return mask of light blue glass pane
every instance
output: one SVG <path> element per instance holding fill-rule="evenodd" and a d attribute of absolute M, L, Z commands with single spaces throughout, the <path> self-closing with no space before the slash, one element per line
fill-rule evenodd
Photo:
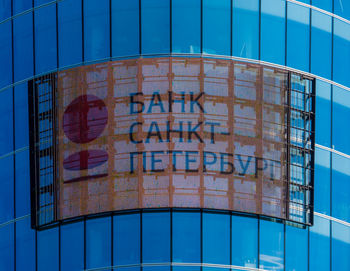
<path fill-rule="evenodd" d="M 344 18 L 349 19 L 350 19 L 350 1 L 346 0 L 334 0 L 334 13 Z"/>
<path fill-rule="evenodd" d="M 141 3 L 142 36 L 142 53 L 144 54 L 169 53 L 170 49 L 170 0 L 142 0 Z"/>
<path fill-rule="evenodd" d="M 15 110 L 14 114 L 15 120 L 15 150 L 29 145 L 29 129 L 28 124 L 29 120 L 28 115 L 28 82 L 15 86 L 14 91 L 14 104 Z"/>
<path fill-rule="evenodd" d="M 260 264 L 259 268 L 270 270 L 284 270 L 284 225 L 273 221 L 260 220 L 260 251 L 259 249 Z"/>
<path fill-rule="evenodd" d="M 261 58 L 262 60 L 278 64 L 285 64 L 285 1 L 281 0 L 261 0 Z"/>
<path fill-rule="evenodd" d="M 0 92 L 0 126 L 3 132 L 0 133 L 0 155 L 2 155 L 10 152 L 13 151 L 13 104 L 12 106 L 13 100 L 13 91 L 11 87 L 10 89 L 6 89 L 5 91 Z"/>
<path fill-rule="evenodd" d="M 1 178 L 0 201 L 0 224 L 8 221 L 14 218 L 14 188 L 13 190 L 14 183 L 14 179 L 13 174 L 14 176 L 13 163 L 13 155 L 0 159 L 0 174 Z"/>
<path fill-rule="evenodd" d="M 336 222 L 332 222 L 332 270 L 350 270 L 350 256 L 349 258 L 350 252 L 350 227 Z"/>
<path fill-rule="evenodd" d="M 82 62 L 82 15 L 81 2 L 74 0 L 66 0 L 64 1 L 58 2 L 58 38 L 59 46 L 58 44 L 59 52 L 59 66 L 62 67 Z"/>
<path fill-rule="evenodd" d="M 15 270 L 14 269 L 14 224 L 10 224 L 0 228 L 0 270 L 9 271 Z"/>
<path fill-rule="evenodd" d="M 139 0 L 113 0 L 112 3 L 112 56 L 126 56 L 135 55 L 139 54 Z"/>
<path fill-rule="evenodd" d="M 80 222 L 78 223 L 74 223 L 61 226 L 61 248 L 60 246 L 61 252 L 61 270 L 84 270 L 84 222 Z"/>
<path fill-rule="evenodd" d="M 36 74 L 38 74 L 52 70 L 57 67 L 57 51 L 56 44 L 57 46 L 56 37 L 56 5 L 52 5 L 35 10 L 34 14 L 35 28 L 35 70 Z"/>
<path fill-rule="evenodd" d="M 16 168 L 15 170 L 16 174 L 16 186 L 15 190 L 16 194 L 16 217 L 19 217 L 30 214 L 30 181 L 29 158 L 29 150 L 19 152 L 15 154 L 15 158 Z"/>
<path fill-rule="evenodd" d="M 330 84 L 320 80 L 316 80 L 316 105 L 315 136 L 316 143 L 324 146 L 331 147 L 331 98 L 332 92 Z"/>
<path fill-rule="evenodd" d="M 201 269 L 201 267 L 197 266 L 189 266 L 191 267 L 185 266 L 173 266 L 172 271 L 200 271 Z"/>
<path fill-rule="evenodd" d="M 8 22 L 2 23 L 0 25 L 0 64 L 1 62 L 0 69 L 0 89 L 12 83 L 12 48 L 11 25 L 11 21 L 6 21 Z"/>
<path fill-rule="evenodd" d="M 232 265 L 242 266 L 246 267 L 257 268 L 258 260 L 258 220 L 255 218 L 236 216 L 232 216 Z"/>
<path fill-rule="evenodd" d="M 233 39 L 232 43 L 234 56 L 256 59 L 258 59 L 259 53 L 259 0 L 237 0 L 233 2 L 233 30 Z"/>
<path fill-rule="evenodd" d="M 109 0 L 85 0 L 84 3 L 84 53 L 85 61 L 92 61 L 109 57 L 110 55 L 110 29 L 109 6 Z"/>
<path fill-rule="evenodd" d="M 140 214 L 129 214 L 125 215 L 119 215 L 113 217 L 113 229 L 114 259 L 114 265 L 118 265 L 139 264 L 140 262 Z"/>
<path fill-rule="evenodd" d="M 297 270 L 300 271 L 308 271 L 308 229 L 299 228 L 292 226 L 286 225 L 286 261 L 285 266 L 286 264 L 285 271 L 293 271 Z"/>
<path fill-rule="evenodd" d="M 111 220 L 110 216 L 105 218 L 86 220 L 86 267 L 89 268 L 105 267 L 111 265 L 111 246 L 112 242 L 111 237 Z"/>
<path fill-rule="evenodd" d="M 24 219 L 16 222 L 16 271 L 35 271 L 35 230 L 31 229 L 31 217 L 27 217 Z"/>
<path fill-rule="evenodd" d="M 15 81 L 19 81 L 32 76 L 33 74 L 33 32 L 32 21 L 33 23 L 32 13 L 27 13 L 29 14 L 22 15 L 14 19 L 13 22 L 14 54 L 14 75 Z"/>
<path fill-rule="evenodd" d="M 201 19 L 201 5 L 200 0 L 172 0 L 172 48 L 173 52 L 180 53 L 200 53 L 201 33 L 200 23 Z"/>
<path fill-rule="evenodd" d="M 330 269 L 330 224 L 329 220 L 324 219 L 314 215 L 314 225 L 310 228 L 309 247 L 310 245 L 309 251 L 310 271 L 329 271 Z"/>
<path fill-rule="evenodd" d="M 203 0 L 203 53 L 211 54 L 224 55 L 230 55 L 231 37 L 231 5 L 230 0 Z"/>
<path fill-rule="evenodd" d="M 11 15 L 11 0 L 0 0 L 0 21 L 4 20 L 5 19 L 10 17 Z"/>
<path fill-rule="evenodd" d="M 333 1 L 331 0 L 312 0 L 312 5 L 327 11 L 332 12 L 332 5 Z"/>
<path fill-rule="evenodd" d="M 347 60 L 350 59 L 350 24 L 344 22 L 334 18 L 334 33 L 333 56 L 333 80 L 346 86 L 350 86 L 350 75 L 349 77 L 350 69 L 350 61 Z"/>
<path fill-rule="evenodd" d="M 287 21 L 287 66 L 291 67 L 305 71 L 309 71 L 310 30 L 309 24 L 310 22 L 310 9 L 293 3 L 288 3 L 287 10 L 288 14 L 287 15 L 288 20 Z"/>
<path fill-rule="evenodd" d="M 325 214 L 330 216 L 330 176 L 330 152 L 322 149 L 316 148 L 315 153 L 315 160 L 314 193 L 314 211 Z"/>
<path fill-rule="evenodd" d="M 201 261 L 200 256 L 200 249 L 201 245 L 200 234 L 200 213 L 180 212 L 173 212 L 173 226 L 172 230 L 173 238 L 173 262 L 188 263 L 197 263 Z"/>
<path fill-rule="evenodd" d="M 230 264 L 230 215 L 225 214 L 207 213 L 203 213 L 203 262 L 207 263 L 220 264 Z"/>
<path fill-rule="evenodd" d="M 333 153 L 332 156 L 332 216 L 350 222 L 350 199 L 349 195 L 350 187 L 350 159 Z"/>
<path fill-rule="evenodd" d="M 32 1 L 24 0 L 13 0 L 13 9 L 14 15 L 15 15 L 19 13 L 29 9 L 32 8 Z"/>
<path fill-rule="evenodd" d="M 48 271 L 46 270 L 55 271 L 59 271 L 59 246 L 58 227 L 50 229 L 37 232 L 37 259 L 38 271 Z"/>
<path fill-rule="evenodd" d="M 332 46 L 332 37 L 331 33 L 332 29 L 332 20 L 331 16 L 322 13 L 312 9 L 312 14 L 311 45 L 311 71 L 312 73 L 323 77 L 331 80 L 331 68 Z"/>

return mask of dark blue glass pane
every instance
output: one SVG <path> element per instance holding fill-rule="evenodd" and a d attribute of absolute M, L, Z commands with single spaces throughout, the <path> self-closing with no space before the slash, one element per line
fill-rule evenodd
<path fill-rule="evenodd" d="M 14 176 L 13 163 L 13 155 L 0 159 L 0 174 L 1 178 L 0 201 L 0 224 L 8 221 L 14 218 L 14 179 L 13 174 Z"/>
<path fill-rule="evenodd" d="M 141 9 L 142 31 L 142 53 L 144 54 L 169 53 L 170 49 L 170 0 L 142 0 L 141 3 Z"/>
<path fill-rule="evenodd" d="M 350 24 L 347 23 L 334 18 L 334 27 L 333 60 L 333 80 L 346 86 L 350 86 L 350 78 L 349 74 L 350 72 L 350 61 L 347 60 L 350 59 Z M 350 0 L 348 3 L 350 4 Z"/>
<path fill-rule="evenodd" d="M 35 271 L 35 230 L 31 229 L 31 222 L 30 215 L 24 219 L 16 222 L 16 271 Z"/>
<path fill-rule="evenodd" d="M 284 270 L 284 225 L 273 221 L 260 220 L 260 237 L 259 235 L 260 243 L 260 251 L 259 249 L 260 264 L 259 268 L 270 270 Z"/>
<path fill-rule="evenodd" d="M 32 13 L 27 13 L 29 14 L 22 15 L 18 17 L 13 20 L 14 55 L 14 75 L 15 81 L 19 81 L 27 78 L 33 76 L 33 31 L 32 24 L 33 20 Z"/>
<path fill-rule="evenodd" d="M 255 218 L 236 216 L 232 216 L 232 265 L 242 266 L 246 267 L 257 268 L 258 260 L 258 220 Z"/>
<path fill-rule="evenodd" d="M 325 82 L 320 80 L 316 80 L 316 120 L 315 125 L 316 123 L 316 130 L 315 137 L 316 143 L 324 146 L 331 147 L 331 96 L 332 94 L 331 85 Z"/>
<path fill-rule="evenodd" d="M 86 267 L 89 268 L 105 267 L 111 265 L 111 246 L 112 242 L 111 237 L 111 220 L 110 216 L 105 218 L 86 220 Z"/>
<path fill-rule="evenodd" d="M 61 270 L 84 270 L 84 222 L 80 222 L 78 223 L 74 223 L 61 226 L 61 248 L 60 246 L 61 252 Z"/>
<path fill-rule="evenodd" d="M 57 67 L 56 28 L 56 5 L 52 5 L 35 10 L 34 14 L 35 28 L 35 73 L 38 74 L 52 70 Z"/>
<path fill-rule="evenodd" d="M 230 264 L 230 215 L 224 214 L 207 213 L 203 213 L 203 262 L 207 263 L 220 264 Z"/>
<path fill-rule="evenodd" d="M 0 69 L 0 89 L 12 83 L 12 48 L 11 27 L 11 21 L 6 21 L 8 22 L 2 23 L 0 25 L 0 64 L 1 62 Z"/>
<path fill-rule="evenodd" d="M 309 25 L 310 21 L 310 12 L 309 8 L 304 7 L 297 4 L 292 3 L 288 3 L 287 10 L 288 14 L 287 15 L 288 20 L 287 21 L 287 66 L 291 67 L 305 71 L 309 71 L 309 61 L 310 29 Z"/>
<path fill-rule="evenodd" d="M 258 59 L 259 53 L 259 0 L 237 0 L 233 2 L 233 30 L 233 39 L 232 43 L 234 56 L 256 59 Z"/>
<path fill-rule="evenodd" d="M 28 82 L 15 86 L 14 91 L 14 104 L 15 110 L 14 114 L 15 120 L 15 150 L 23 147 L 27 147 L 29 144 L 29 129 L 28 124 L 29 120 L 28 115 Z"/>
<path fill-rule="evenodd" d="M 29 9 L 32 8 L 32 1 L 24 0 L 12 0 L 13 2 L 13 9 L 14 15 L 15 15 L 19 13 Z"/>
<path fill-rule="evenodd" d="M 330 223 L 328 220 L 321 218 L 317 216 L 314 216 L 314 225 L 310 228 L 309 247 L 310 245 L 309 251 L 310 271 L 329 271 L 330 269 Z"/>
<path fill-rule="evenodd" d="M 312 10 L 312 14 L 311 45 L 311 71 L 312 73 L 323 77 L 331 80 L 331 73 L 332 41 L 332 37 L 331 33 L 332 29 L 332 20 L 331 16 L 322 13 L 314 10 Z"/>
<path fill-rule="evenodd" d="M 231 47 L 231 0 L 203 0 L 203 53 L 209 54 L 226 55 L 230 55 Z"/>
<path fill-rule="evenodd" d="M 350 227 L 336 222 L 332 222 L 332 270 L 350 270 L 350 256 L 349 258 L 350 252 Z"/>
<path fill-rule="evenodd" d="M 261 0 L 261 58 L 262 60 L 278 64 L 284 64 L 285 62 L 285 1 L 281 0 Z"/>
<path fill-rule="evenodd" d="M 114 265 L 119 265 L 140 264 L 140 214 L 130 214 L 126 215 L 122 215 L 114 216 L 113 226 L 113 230 L 114 258 Z"/>
<path fill-rule="evenodd" d="M 52 0 L 34 0 L 34 6 L 37 6 L 48 3 L 54 1 Z"/>
<path fill-rule="evenodd" d="M 0 125 L 1 129 L 6 132 L 4 132 L 0 133 L 0 156 L 9 152 L 13 151 L 13 105 L 12 107 L 13 91 L 11 87 L 10 89 L 6 89 L 5 91 L 0 92 Z"/>
<path fill-rule="evenodd" d="M 294 226 L 286 226 L 286 256 L 285 271 L 292 271 L 296 270 L 301 271 L 308 271 L 308 230 L 303 228 L 298 228 Z"/>
<path fill-rule="evenodd" d="M 344 0 L 334 0 L 334 13 L 344 18 L 349 19 L 350 19 L 350 1 Z"/>
<path fill-rule="evenodd" d="M 58 30 L 59 66 L 62 67 L 82 62 L 82 9 L 80 1 L 72 0 L 66 0 L 64 1 L 58 2 Z"/>
<path fill-rule="evenodd" d="M 120 56 L 124 56 L 139 55 L 139 0 L 113 0 L 112 3 L 112 57 Z"/>
<path fill-rule="evenodd" d="M 10 271 L 14 270 L 14 224 L 12 223 L 10 224 L 0 228 L 0 270 L 6 270 Z"/>
<path fill-rule="evenodd" d="M 92 61 L 106 58 L 110 56 L 110 35 L 109 0 L 85 0 L 84 3 L 84 53 L 85 61 Z"/>
<path fill-rule="evenodd" d="M 15 154 L 15 158 L 16 186 L 15 191 L 16 193 L 16 217 L 19 217 L 30 214 L 30 181 L 29 158 L 29 150 L 24 150 L 26 151 L 19 152 Z"/>
<path fill-rule="evenodd" d="M 200 247 L 201 243 L 200 236 L 200 213 L 174 212 L 173 215 L 173 226 L 172 230 L 173 238 L 173 262 L 188 263 L 197 263 L 201 261 L 200 256 Z M 197 270 L 195 266 L 192 270 Z"/>
<path fill-rule="evenodd" d="M 334 1 L 330 0 L 312 0 L 312 5 L 327 11 L 332 12 L 332 2 Z"/>
<path fill-rule="evenodd" d="M 56 228 L 39 231 L 37 233 L 37 259 L 38 271 L 48 271 L 46 270 L 55 271 L 59 271 L 59 245 L 58 228 Z"/>
<path fill-rule="evenodd" d="M 314 202 L 314 211 L 325 214 L 330 216 L 330 157 L 330 152 L 322 149 L 316 148 L 315 155 L 315 167 Z"/>
<path fill-rule="evenodd" d="M 0 0 L 0 21 L 4 20 L 5 19 L 10 17 L 11 15 L 11 0 Z"/>
<path fill-rule="evenodd" d="M 336 218 L 350 222 L 350 199 L 349 195 L 350 187 L 350 159 L 333 153 L 332 156 L 332 216 L 336 217 Z"/>
<path fill-rule="evenodd" d="M 172 0 L 172 51 L 176 53 L 200 53 L 201 33 L 200 23 L 201 19 L 201 5 L 200 0 Z"/>

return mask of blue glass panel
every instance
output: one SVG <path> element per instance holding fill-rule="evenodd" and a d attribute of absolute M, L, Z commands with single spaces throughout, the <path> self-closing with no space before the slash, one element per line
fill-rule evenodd
<path fill-rule="evenodd" d="M 299 69 L 305 71 L 309 71 L 310 31 L 309 22 L 310 24 L 310 9 L 293 3 L 288 3 L 287 10 L 288 14 L 287 15 L 288 20 L 287 21 L 287 66 Z"/>
<path fill-rule="evenodd" d="M 38 271 L 48 271 L 46 270 L 55 271 L 59 271 L 59 246 L 58 241 L 59 243 L 58 227 L 50 229 L 37 232 L 37 263 Z"/>
<path fill-rule="evenodd" d="M 105 267 L 111 265 L 111 246 L 112 242 L 111 237 L 111 217 L 106 217 L 104 218 L 88 220 L 86 222 L 86 267 L 89 268 Z"/>
<path fill-rule="evenodd" d="M 29 150 L 24 150 L 26 151 L 19 152 L 15 154 L 15 158 L 16 186 L 15 190 L 16 194 L 16 217 L 19 217 L 30 214 L 30 181 L 29 158 Z"/>
<path fill-rule="evenodd" d="M 84 270 L 84 222 L 80 222 L 78 223 L 74 223 L 61 226 L 61 248 L 60 246 L 61 252 L 61 270 Z"/>
<path fill-rule="evenodd" d="M 173 52 L 180 53 L 200 53 L 201 47 L 200 49 L 201 29 L 200 25 L 201 17 L 201 5 L 200 0 L 172 0 L 172 48 Z"/>
<path fill-rule="evenodd" d="M 330 152 L 317 148 L 316 147 L 315 154 L 315 160 L 314 193 L 314 211 L 325 214 L 330 216 L 330 177 L 331 179 L 330 172 Z"/>
<path fill-rule="evenodd" d="M 350 252 L 350 227 L 333 221 L 332 224 L 332 270 L 350 270 L 350 256 L 349 258 Z"/>
<path fill-rule="evenodd" d="M 1 62 L 0 69 L 0 89 L 12 83 L 12 48 L 11 27 L 11 21 L 6 21 L 8 22 L 2 23 L 0 25 L 0 64 Z"/>
<path fill-rule="evenodd" d="M 29 14 L 22 15 L 14 19 L 13 21 L 14 55 L 14 75 L 15 81 L 19 81 L 32 76 L 33 74 L 33 32 L 32 21 L 33 23 L 32 13 L 27 13 Z"/>
<path fill-rule="evenodd" d="M 284 270 L 284 225 L 273 221 L 260 220 L 260 237 L 259 235 L 260 243 L 260 251 L 259 249 L 260 264 L 259 268 L 270 270 Z"/>
<path fill-rule="evenodd" d="M 287 224 L 286 229 L 286 237 L 285 235 L 286 241 L 286 256 L 285 271 L 294 271 L 296 270 L 301 271 L 308 271 L 308 230 L 303 228 L 298 228 L 294 226 L 288 226 Z"/>
<path fill-rule="evenodd" d="M 140 264 L 140 214 L 128 214 L 126 215 L 119 215 L 113 217 L 113 229 L 114 259 L 114 265 L 119 265 Z M 140 270 L 139 266 L 134 268 L 128 270 L 128 271 L 135 270 Z"/>
<path fill-rule="evenodd" d="M 11 89 L 7 89 L 4 91 L 0 92 L 0 126 L 3 132 L 0 133 L 0 156 L 9 152 L 13 151 L 13 99 L 13 92 L 12 87 Z"/>
<path fill-rule="evenodd" d="M 315 137 L 316 143 L 324 146 L 331 147 L 331 96 L 332 94 L 331 85 L 325 82 L 320 80 L 316 80 L 316 108 Z"/>
<path fill-rule="evenodd" d="M 34 6 L 39 6 L 53 1 L 54 0 L 34 0 Z"/>
<path fill-rule="evenodd" d="M 13 155 L 0 159 L 0 174 L 1 178 L 0 201 L 0 224 L 8 221 L 14 218 L 14 179 L 13 174 L 14 176 L 13 163 L 14 165 Z"/>
<path fill-rule="evenodd" d="M 233 39 L 232 43 L 234 56 L 256 59 L 258 59 L 259 53 L 259 41 L 257 37 L 259 37 L 259 0 L 238 0 L 233 2 L 233 27 L 232 31 Z"/>
<path fill-rule="evenodd" d="M 231 1 L 229 0 L 203 0 L 203 53 L 211 54 L 224 55 L 231 55 L 231 46 Z"/>
<path fill-rule="evenodd" d="M 0 228 L 0 270 L 9 271 L 14 270 L 14 224 L 10 224 Z"/>
<path fill-rule="evenodd" d="M 144 263 L 165 263 L 170 262 L 170 212 L 162 212 L 160 213 L 142 213 L 142 255 Z M 142 269 L 146 271 L 156 270 L 163 271 L 170 270 L 170 267 L 145 267 Z"/>
<path fill-rule="evenodd" d="M 310 271 L 330 271 L 330 224 L 329 220 L 324 219 L 314 215 L 314 225 L 310 228 L 309 251 Z"/>
<path fill-rule="evenodd" d="M 122 56 L 139 55 L 139 0 L 113 0 L 112 3 L 112 56 Z"/>
<path fill-rule="evenodd" d="M 338 15 L 347 19 L 350 19 L 350 2 L 346 0 L 334 0 L 334 13 Z"/>
<path fill-rule="evenodd" d="M 332 216 L 350 222 L 350 199 L 349 195 L 350 187 L 350 159 L 333 153 L 332 156 Z"/>
<path fill-rule="evenodd" d="M 14 15 L 15 15 L 19 13 L 29 9 L 32 8 L 32 1 L 24 0 L 12 0 L 13 2 L 13 9 Z"/>
<path fill-rule="evenodd" d="M 141 1 L 142 39 L 142 53 L 145 54 L 165 53 L 169 53 L 170 49 L 170 0 L 145 0 Z"/>
<path fill-rule="evenodd" d="M 35 230 L 31 229 L 31 220 L 29 216 L 24 219 L 16 222 L 16 271 L 35 271 Z"/>
<path fill-rule="evenodd" d="M 0 0 L 0 21 L 4 20 L 5 19 L 10 17 L 11 15 L 11 0 Z"/>
<path fill-rule="evenodd" d="M 110 29 L 109 6 L 109 0 L 85 0 L 84 3 L 84 53 L 85 61 L 92 61 L 106 58 L 110 56 Z"/>
<path fill-rule="evenodd" d="M 242 266 L 247 267 L 257 268 L 258 258 L 258 220 L 255 218 L 235 216 L 232 216 L 232 265 Z"/>
<path fill-rule="evenodd" d="M 311 44 L 311 71 L 312 73 L 323 77 L 331 80 L 332 41 L 332 17 L 328 15 L 322 13 L 312 9 L 312 13 Z"/>
<path fill-rule="evenodd" d="M 347 23 L 334 18 L 334 32 L 333 55 L 333 80 L 346 86 L 350 86 L 350 75 L 349 77 L 350 69 L 350 61 L 347 60 L 350 59 L 350 24 Z"/>
<path fill-rule="evenodd" d="M 82 10 L 80 1 L 72 0 L 66 0 L 64 1 L 58 2 L 58 38 L 59 46 L 58 44 L 59 52 L 59 66 L 62 67 L 82 62 Z"/>
<path fill-rule="evenodd" d="M 14 114 L 15 120 L 15 150 L 23 147 L 27 147 L 29 144 L 29 129 L 28 124 L 29 120 L 28 115 L 28 82 L 15 86 L 14 91 L 14 104 L 15 110 Z"/>
<path fill-rule="evenodd" d="M 320 8 L 327 11 L 332 12 L 332 6 L 333 0 L 312 0 L 312 5 Z"/>
<path fill-rule="evenodd" d="M 285 1 L 281 0 L 261 0 L 261 59 L 270 62 L 280 64 L 285 64 Z"/>
<path fill-rule="evenodd" d="M 56 5 L 51 5 L 35 10 L 34 14 L 35 28 L 35 70 L 36 74 L 38 74 L 52 70 L 57 67 L 56 28 Z"/>

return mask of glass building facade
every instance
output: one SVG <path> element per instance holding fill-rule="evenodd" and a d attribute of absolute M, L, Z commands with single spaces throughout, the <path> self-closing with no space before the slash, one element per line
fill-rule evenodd
<path fill-rule="evenodd" d="M 350 118 L 350 0 L 127 0 L 64 0 L 58 1 L 36 0 L 0 0 L 0 132 L 0 173 L 2 185 L 0 192 L 0 270 L 124 270 L 128 271 L 141 270 L 211 271 L 222 270 L 318 270 L 350 270 L 350 126 L 346 125 Z M 30 134 L 33 133 L 29 120 L 28 82 L 50 74 L 81 66 L 120 60 L 169 56 L 211 59 L 222 59 L 272 67 L 314 78 L 316 99 L 313 226 L 295 224 L 281 219 L 231 211 L 188 208 L 155 208 L 87 215 L 62 221 L 40 230 L 32 229 L 31 222 Z"/>

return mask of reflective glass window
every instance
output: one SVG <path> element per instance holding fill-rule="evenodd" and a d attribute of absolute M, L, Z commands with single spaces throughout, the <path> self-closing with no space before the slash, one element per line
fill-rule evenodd
<path fill-rule="evenodd" d="M 60 245 L 61 253 L 61 270 L 84 270 L 84 222 L 80 222 L 78 223 L 67 224 L 61 226 L 61 236 L 60 234 L 61 242 L 61 247 Z"/>
<path fill-rule="evenodd" d="M 0 270 L 14 270 L 14 224 L 12 223 L 10 224 L 0 228 Z"/>
<path fill-rule="evenodd" d="M 200 20 L 201 22 L 201 4 L 200 0 L 172 0 L 172 51 L 176 53 L 200 53 L 201 33 Z"/>
<path fill-rule="evenodd" d="M 34 6 L 39 6 L 53 1 L 54 0 L 34 0 Z"/>
<path fill-rule="evenodd" d="M 330 153 L 331 152 L 317 148 L 315 150 L 315 160 L 314 193 L 314 211 L 325 214 L 330 216 L 330 177 L 331 179 L 330 170 Z"/>
<path fill-rule="evenodd" d="M 13 151 L 13 100 L 12 102 L 13 96 L 13 92 L 11 87 L 10 89 L 6 89 L 5 91 L 0 92 L 0 125 L 1 129 L 5 132 L 0 133 L 0 156 L 9 152 Z"/>
<path fill-rule="evenodd" d="M 10 17 L 11 15 L 11 0 L 0 0 L 0 21 L 4 20 L 5 19 Z"/>
<path fill-rule="evenodd" d="M 64 1 L 58 2 L 58 30 L 59 66 L 62 67 L 82 62 L 82 10 L 80 1 L 70 0 L 66 0 Z"/>
<path fill-rule="evenodd" d="M 350 19 L 350 2 L 346 0 L 334 0 L 334 13 L 338 15 L 347 19 Z"/>
<path fill-rule="evenodd" d="M 12 0 L 13 2 L 13 11 L 14 15 L 18 14 L 19 13 L 29 9 L 32 8 L 32 1 L 24 0 Z"/>
<path fill-rule="evenodd" d="M 31 219 L 29 216 L 24 219 L 20 220 L 16 223 L 16 271 L 35 271 L 35 231 L 31 227 Z"/>
<path fill-rule="evenodd" d="M 34 14 L 35 30 L 35 73 L 38 74 L 52 70 L 57 67 L 57 51 L 56 44 L 57 46 L 56 37 L 56 5 L 51 5 L 35 10 Z"/>
<path fill-rule="evenodd" d="M 159 213 L 142 213 L 142 258 L 144 263 L 165 263 L 170 262 L 170 212 L 161 212 Z M 160 271 L 166 271 L 170 270 L 170 267 L 143 267 L 143 271 L 151 271 L 155 270 Z"/>
<path fill-rule="evenodd" d="M 141 2 L 141 11 L 142 43 L 142 53 L 145 54 L 169 53 L 170 49 L 170 0 L 145 0 Z"/>
<path fill-rule="evenodd" d="M 260 247 L 259 252 L 260 264 L 259 268 L 270 270 L 284 270 L 284 225 L 280 223 L 273 221 L 260 220 L 260 237 L 259 235 L 260 243 L 259 241 Z"/>
<path fill-rule="evenodd" d="M 350 252 L 350 227 L 333 221 L 332 222 L 332 270 L 350 270 L 350 256 L 349 258 Z"/>
<path fill-rule="evenodd" d="M 95 268 L 109 266 L 111 265 L 111 247 L 112 243 L 111 236 L 111 217 L 104 217 L 106 218 L 92 219 L 86 221 L 86 268 Z"/>
<path fill-rule="evenodd" d="M 327 11 L 332 12 L 332 6 L 333 0 L 312 0 L 312 5 Z M 339 0 L 335 0 L 337 1 Z"/>
<path fill-rule="evenodd" d="M 110 56 L 110 29 L 109 6 L 109 0 L 85 0 L 84 3 L 84 53 L 85 61 L 92 61 L 106 58 Z"/>
<path fill-rule="evenodd" d="M 305 71 L 309 71 L 309 63 L 310 29 L 309 25 L 310 21 L 310 9 L 293 3 L 288 3 L 287 10 L 287 66 Z"/>
<path fill-rule="evenodd" d="M 332 216 L 350 222 L 350 199 L 349 195 L 350 187 L 350 159 L 334 153 L 332 155 Z"/>
<path fill-rule="evenodd" d="M 350 69 L 350 61 L 347 60 L 350 59 L 350 24 L 334 18 L 334 24 L 333 59 L 333 80 L 346 86 L 350 86 L 350 75 L 349 77 Z M 348 3 L 350 4 L 350 0 Z"/>
<path fill-rule="evenodd" d="M 112 56 L 128 56 L 135 55 L 139 54 L 139 0 L 113 0 L 112 3 Z"/>
<path fill-rule="evenodd" d="M 13 167 L 13 155 L 0 159 L 0 174 L 1 178 L 0 201 L 0 224 L 8 221 L 14 218 L 14 192 L 13 188 L 14 184 L 13 176 L 14 172 Z"/>
<path fill-rule="evenodd" d="M 33 75 L 33 32 L 32 21 L 33 23 L 32 13 L 28 13 L 18 17 L 13 20 L 13 34 L 14 66 L 14 75 L 15 81 L 19 81 L 29 77 Z"/>
<path fill-rule="evenodd" d="M 113 261 L 114 265 L 125 265 L 140 264 L 140 214 L 127 214 L 125 215 L 118 215 L 113 217 L 113 232 L 114 256 L 113 254 L 114 259 Z M 140 267 L 131 267 L 125 270 L 129 271 L 135 271 L 140 270 Z"/>
<path fill-rule="evenodd" d="M 25 150 L 15 154 L 15 163 L 16 181 L 15 185 L 16 201 L 16 217 L 19 217 L 30 214 L 30 181 L 29 158 L 29 150 Z"/>
<path fill-rule="evenodd" d="M 315 10 L 312 10 L 312 15 L 311 23 L 312 21 L 311 36 L 311 71 L 312 73 L 323 77 L 331 80 L 331 74 L 332 40 L 332 17 L 330 16 Z"/>
<path fill-rule="evenodd" d="M 286 240 L 286 254 L 285 271 L 294 271 L 296 270 L 301 271 L 308 271 L 308 230 L 305 228 L 300 228 L 293 226 L 286 225 L 286 237 L 285 235 Z"/>
<path fill-rule="evenodd" d="M 59 232 L 58 226 L 54 228 L 45 230 L 37 232 L 37 267 L 38 271 L 48 271 L 46 270 L 55 271 L 59 270 L 59 236 L 58 232 Z"/>
<path fill-rule="evenodd" d="M 246 267 L 257 268 L 258 260 L 258 220 L 255 218 L 240 216 L 232 216 L 232 265 L 242 266 Z"/>
<path fill-rule="evenodd" d="M 331 147 L 331 102 L 332 88 L 330 84 L 320 80 L 316 80 L 316 108 L 315 137 L 316 143 L 324 146 Z"/>
<path fill-rule="evenodd" d="M 6 21 L 8 22 L 2 23 L 0 25 L 0 64 L 1 62 L 0 69 L 0 89 L 12 83 L 12 50 L 11 25 L 11 21 Z"/>
<path fill-rule="evenodd" d="M 15 111 L 14 109 L 15 127 L 15 150 L 29 145 L 29 132 L 28 121 L 29 123 L 28 114 L 28 82 L 21 84 L 14 87 L 14 105 Z"/>
<path fill-rule="evenodd" d="M 231 10 L 231 0 L 203 0 L 203 53 L 221 55 L 230 55 L 231 51 Z"/>
<path fill-rule="evenodd" d="M 247 58 L 258 59 L 259 55 L 259 41 L 257 37 L 259 37 L 259 0 L 237 0 L 233 2 L 233 18 L 232 33 L 233 39 L 232 43 L 233 51 L 233 55 L 235 56 Z"/>
<path fill-rule="evenodd" d="M 309 251 L 310 271 L 330 271 L 330 224 L 329 220 L 315 216 L 314 217 L 314 225 L 310 228 Z"/>

